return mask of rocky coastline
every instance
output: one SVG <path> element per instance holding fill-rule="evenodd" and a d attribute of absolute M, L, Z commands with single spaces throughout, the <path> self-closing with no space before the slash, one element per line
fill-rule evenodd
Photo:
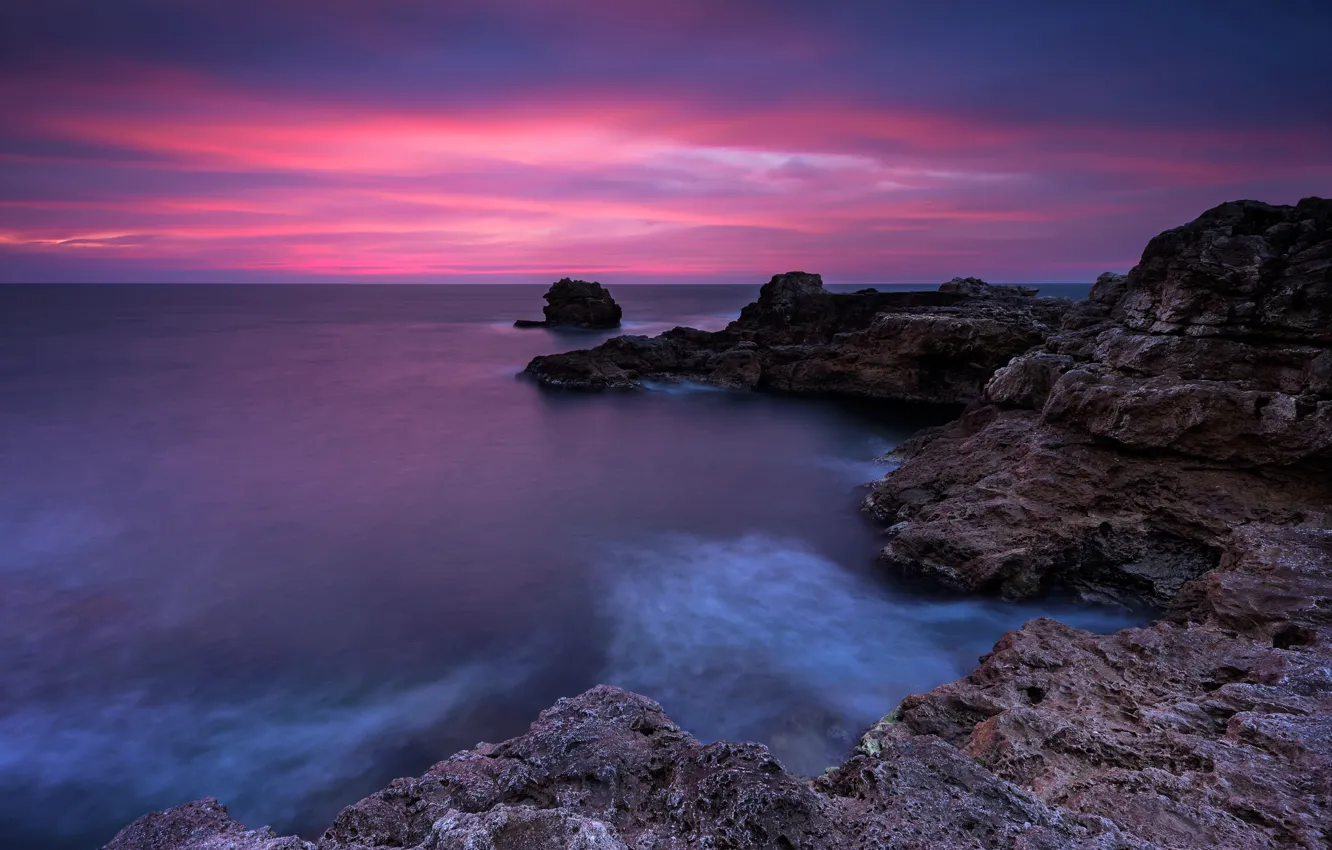
<path fill-rule="evenodd" d="M 870 289 L 838 295 L 826 290 L 818 274 L 793 272 L 777 275 L 761 288 L 758 300 L 743 309 L 739 318 L 717 333 L 679 326 L 654 337 L 620 335 L 592 349 L 535 357 L 523 372 L 546 386 L 585 391 L 635 389 L 645 381 L 695 381 L 724 387 L 858 397 L 907 402 L 962 405 L 976 400 L 992 373 L 1013 357 L 1039 344 L 1058 328 L 1072 301 L 1037 297 L 1034 288 L 993 286 L 973 278 L 950 281 L 934 292 L 880 292 Z"/>
<path fill-rule="evenodd" d="M 929 293 L 828 293 L 816 275 L 779 274 L 729 328 L 715 333 L 678 328 L 654 338 L 621 337 L 589 350 L 535 359 L 526 372 L 543 384 L 578 389 L 629 389 L 647 380 L 698 380 L 725 386 L 967 405 L 959 420 L 913 437 L 866 498 L 865 511 L 885 526 L 884 566 L 968 591 L 1020 598 L 1063 587 L 1092 600 L 1152 605 L 1163 613 L 1157 625 L 1099 636 L 1041 618 L 1003 636 L 971 675 L 907 699 L 865 734 L 849 760 L 812 780 L 789 774 L 761 744 L 699 743 L 647 698 L 603 685 L 552 706 L 521 737 L 464 751 L 345 809 L 316 843 L 241 827 L 216 800 L 197 801 L 135 820 L 106 850 L 536 850 L 682 850 L 686 848 L 1320 848 L 1332 843 L 1332 200 L 1308 199 L 1295 206 L 1232 202 L 1153 239 L 1129 275 L 1102 275 L 1088 300 L 1076 304 L 962 278 Z"/>

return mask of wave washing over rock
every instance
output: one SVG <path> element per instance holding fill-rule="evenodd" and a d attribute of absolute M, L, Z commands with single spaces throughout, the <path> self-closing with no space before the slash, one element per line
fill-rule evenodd
<path fill-rule="evenodd" d="M 536 359 L 528 370 L 549 383 L 595 389 L 682 377 L 729 385 L 972 403 L 959 421 L 915 438 L 867 499 L 867 511 L 890 526 L 885 563 L 960 588 L 1020 597 L 1061 585 L 1093 598 L 1163 605 L 1167 617 L 1156 626 L 1101 637 L 1043 618 L 1005 635 L 968 677 L 906 700 L 865 734 L 853 758 L 812 781 L 792 775 L 760 744 L 699 743 L 645 697 L 603 685 L 542 712 L 527 734 L 500 744 L 480 744 L 345 809 L 317 842 L 319 850 L 461 850 L 757 848 L 1325 848 L 1332 819 L 1332 235 L 1332 201 L 1310 199 L 1292 207 L 1229 203 L 1153 240 L 1129 276 L 1102 276 L 1088 301 L 1065 307 L 963 280 L 907 301 L 865 292 L 833 297 L 814 276 L 777 276 L 735 324 L 717 335 L 680 328 L 656 338 L 619 338 L 591 351 Z M 293 850 L 316 845 L 239 826 L 210 798 L 144 817 L 122 830 L 107 850 Z M 962 345 L 1000 337 L 1017 350 Z"/>

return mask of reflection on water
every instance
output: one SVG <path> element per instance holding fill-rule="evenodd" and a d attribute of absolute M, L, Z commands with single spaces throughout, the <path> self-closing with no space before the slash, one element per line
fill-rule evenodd
<path fill-rule="evenodd" d="M 142 812 L 213 794 L 247 824 L 310 832 L 323 827 L 342 805 L 467 746 L 516 735 L 553 700 L 605 680 L 648 693 L 697 736 L 765 740 L 792 769 L 814 773 L 841 757 L 860 730 L 907 694 L 957 677 L 1006 629 L 1049 609 L 920 597 L 874 570 L 875 533 L 856 512 L 862 484 L 878 471 L 872 460 L 929 420 L 912 411 L 668 386 L 665 391 L 589 396 L 546 392 L 513 376 L 531 356 L 597 342 L 608 335 L 511 329 L 509 321 L 540 309 L 539 287 L 202 287 L 0 288 L 0 581 L 0 847 L 94 847 Z M 750 286 L 617 289 L 627 315 L 645 332 L 678 324 L 721 324 L 756 294 Z M 1078 624 L 1110 630 L 1118 617 L 1083 610 L 1064 614 Z"/>

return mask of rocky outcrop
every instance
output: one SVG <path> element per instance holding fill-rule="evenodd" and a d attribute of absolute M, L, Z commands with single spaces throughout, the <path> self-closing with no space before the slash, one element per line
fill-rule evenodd
<path fill-rule="evenodd" d="M 603 685 L 543 712 L 525 735 L 498 745 L 483 744 L 437 764 L 419 778 L 397 780 L 386 789 L 343 810 L 317 843 L 319 850 L 378 850 L 391 847 L 424 850 L 612 850 L 708 847 L 762 850 L 777 848 L 994 848 L 1110 850 L 1145 846 L 1103 818 L 1074 814 L 1043 804 L 934 737 L 886 741 L 874 754 L 862 753 L 813 782 L 788 774 L 763 745 L 699 742 L 675 725 L 653 700 Z M 106 850 L 293 850 L 305 846 L 296 839 L 273 839 L 266 831 L 248 832 L 228 819 L 215 801 L 201 801 L 142 818 L 120 833 Z"/>
<path fill-rule="evenodd" d="M 515 327 L 570 327 L 594 329 L 619 327 L 622 316 L 622 309 L 600 283 L 563 278 L 552 285 L 543 298 L 549 303 L 543 308 L 545 320 L 516 320 Z"/>
<path fill-rule="evenodd" d="M 976 670 L 962 680 L 910 698 L 867 734 L 860 747 L 871 751 L 928 734 L 947 740 L 988 769 L 1030 792 L 1046 804 L 1107 819 L 1160 847 L 1325 848 L 1332 837 L 1332 532 L 1251 526 L 1235 531 L 1221 565 L 1181 593 L 1190 600 L 1168 622 L 1100 637 L 1043 618 L 1004 636 Z"/>
<path fill-rule="evenodd" d="M 866 508 L 890 527 L 883 558 L 892 565 L 964 588 L 1024 597 L 1055 585 L 1070 586 L 1086 595 L 1167 604 L 1186 583 L 1217 565 L 1235 529 L 1254 524 L 1318 528 L 1332 525 L 1332 203 L 1312 198 L 1290 208 L 1249 202 L 1228 203 L 1154 239 L 1129 275 L 1102 275 L 1089 299 L 1068 313 L 1059 334 L 997 371 L 976 406 L 954 424 L 918 436 L 900 452 L 901 465 L 875 485 Z"/>
<path fill-rule="evenodd" d="M 1059 585 L 1093 598 L 1159 605 L 1167 618 L 1154 627 L 1100 637 L 1041 619 L 1005 636 L 969 677 L 907 700 L 867 735 L 861 747 L 871 750 L 925 734 L 938 736 L 1051 806 L 1102 817 L 1160 847 L 1326 847 L 1332 839 L 1332 395 L 1326 378 L 1332 331 L 1332 201 L 1310 199 L 1288 208 L 1249 202 L 1228 203 L 1154 239 L 1128 276 L 1103 275 L 1088 300 L 1066 315 L 1060 334 L 996 372 L 981 400 L 953 424 L 919 435 L 900 452 L 900 465 L 874 486 L 866 508 L 890 527 L 883 557 L 892 566 L 962 588 L 1022 597 Z"/>
<path fill-rule="evenodd" d="M 1040 343 L 1055 330 L 1072 303 L 1063 299 L 1037 298 L 1032 288 L 991 286 L 973 278 L 948 282 L 935 292 L 880 292 L 870 289 L 844 294 L 828 293 L 818 275 L 794 272 L 775 276 L 761 288 L 758 300 L 743 309 L 739 318 L 719 333 L 679 327 L 655 337 L 622 336 L 591 349 L 535 358 L 524 371 L 545 385 L 584 390 L 629 389 L 648 381 L 690 380 L 729 387 L 964 405 L 976 399 L 994 371 L 1014 356 Z"/>
<path fill-rule="evenodd" d="M 225 807 L 214 798 L 205 798 L 141 817 L 120 831 L 103 850 L 214 850 L 313 850 L 314 845 L 294 837 L 277 837 L 267 828 L 248 830 L 231 818 Z"/>

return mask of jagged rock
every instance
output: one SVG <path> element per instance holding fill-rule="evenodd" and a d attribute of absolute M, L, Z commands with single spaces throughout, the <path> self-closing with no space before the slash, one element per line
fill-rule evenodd
<path fill-rule="evenodd" d="M 1332 200 L 1309 198 L 1292 207 L 1242 201 L 1220 205 L 1190 224 L 1165 232 L 1150 242 L 1132 276 L 1131 290 L 1116 306 L 1115 314 L 1127 327 L 1144 332 L 1266 340 L 1295 340 L 1326 345 L 1332 342 L 1332 230 Z"/>
<path fill-rule="evenodd" d="M 594 329 L 619 327 L 622 316 L 622 310 L 601 283 L 563 278 L 552 285 L 543 297 L 548 303 L 543 309 L 545 319 L 540 321 L 532 320 L 516 320 L 515 327 L 557 327 L 562 326 Z"/>
<path fill-rule="evenodd" d="M 767 389 L 796 393 L 816 393 L 947 404 L 964 404 L 976 399 L 993 372 L 1012 357 L 1045 340 L 1072 304 L 1064 299 L 1034 298 L 1029 288 L 993 287 L 975 279 L 943 285 L 938 292 L 880 292 L 870 289 L 842 295 L 826 292 L 819 275 L 794 272 L 778 275 L 761 288 L 759 298 L 723 331 L 713 333 L 678 327 L 655 337 L 617 337 L 594 349 L 535 358 L 524 371 L 546 385 L 585 390 L 626 389 L 639 386 L 643 380 L 692 380 L 730 387 Z"/>
<path fill-rule="evenodd" d="M 547 810 L 524 805 L 502 807 L 480 815 L 454 811 L 434 823 L 431 836 L 424 843 L 434 850 L 628 850 L 613 827 L 601 821 L 580 817 L 563 810 Z"/>
<path fill-rule="evenodd" d="M 480 745 L 433 766 L 422 778 L 396 780 L 388 788 L 344 810 L 318 842 L 319 850 L 379 850 L 386 847 L 432 850 L 599 850 L 724 847 L 736 850 L 888 848 L 942 850 L 953 848 L 1123 850 L 1147 847 L 1105 819 L 1048 807 L 936 738 L 925 737 L 887 741 L 872 754 L 860 754 L 813 782 L 787 773 L 765 747 L 756 744 L 700 743 L 675 725 L 654 701 L 613 687 L 600 686 L 542 712 L 527 734 L 499 745 Z M 139 820 L 117 836 L 107 850 L 221 850 L 221 845 L 197 843 L 210 837 L 181 830 L 168 843 L 138 844 L 142 823 L 177 819 L 200 804 L 190 804 Z M 228 818 L 216 831 L 235 838 L 230 850 L 279 850 L 251 839 Z"/>
<path fill-rule="evenodd" d="M 248 830 L 231 818 L 225 807 L 214 798 L 205 798 L 141 817 L 120 831 L 102 850 L 216 850 L 314 850 L 314 844 L 292 837 L 277 837 L 268 829 Z"/>
<path fill-rule="evenodd" d="M 1175 613 L 1178 620 L 1101 637 L 1042 618 L 1004 636 L 976 670 L 962 680 L 907 698 L 892 716 L 871 729 L 861 747 L 878 748 L 888 741 L 928 734 L 944 738 L 1000 776 L 1028 790 L 1048 804 L 1103 817 L 1162 847 L 1324 847 L 1332 836 L 1332 603 L 1332 532 L 1247 527 L 1237 532 L 1222 564 L 1185 592 L 1195 603 Z"/>
<path fill-rule="evenodd" d="M 1224 205 L 1154 239 L 1128 276 L 1102 275 L 1088 300 L 1067 313 L 1060 333 L 995 374 L 981 403 L 950 425 L 921 434 L 903 447 L 901 464 L 875 485 L 865 507 L 889 527 L 885 562 L 959 587 L 1021 597 L 1061 584 L 1091 598 L 1149 602 L 1169 612 L 1166 623 L 1099 637 L 1043 619 L 1005 636 L 969 677 L 908 700 L 869 733 L 863 746 L 936 734 L 1049 804 L 1102 817 L 1161 847 L 1327 847 L 1332 813 L 1332 402 L 1326 373 L 1332 360 L 1332 202 L 1310 198 L 1291 208 L 1244 202 Z"/>
<path fill-rule="evenodd" d="M 1038 409 L 1044 406 L 1051 390 L 1059 377 L 1077 363 L 1072 357 L 1041 351 L 1036 351 L 1016 357 L 1005 366 L 997 370 L 983 391 L 983 400 L 991 404 L 1022 409 Z"/>
<path fill-rule="evenodd" d="M 1152 240 L 1139 263 L 1127 276 L 1102 275 L 1088 300 L 1067 313 L 1060 333 L 997 372 L 984 393 L 987 402 L 948 427 L 921 435 L 902 449 L 903 463 L 875 485 L 866 505 L 871 514 L 891 526 L 884 561 L 904 570 L 932 575 L 954 586 L 1025 596 L 1062 583 L 1090 596 L 1167 603 L 1185 583 L 1216 565 L 1235 528 L 1254 523 L 1323 528 L 1332 523 L 1332 398 L 1328 376 L 1332 363 L 1332 201 L 1309 199 L 1291 208 L 1244 202 L 1223 205 Z"/>

